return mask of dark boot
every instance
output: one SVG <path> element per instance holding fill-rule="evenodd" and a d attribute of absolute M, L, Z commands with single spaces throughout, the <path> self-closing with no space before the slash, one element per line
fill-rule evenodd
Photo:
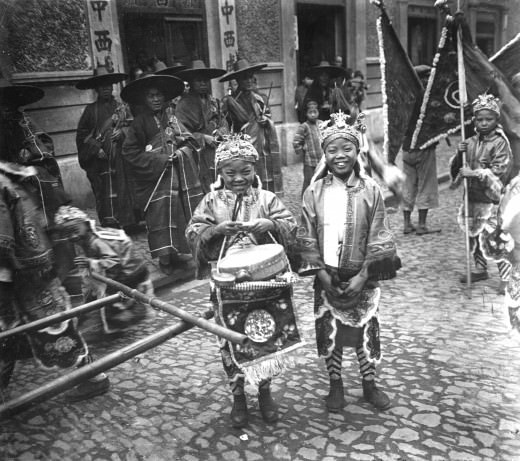
<path fill-rule="evenodd" d="M 388 396 L 382 391 L 376 387 L 375 380 L 364 380 L 364 378 L 362 382 L 363 390 L 363 395 L 365 400 L 373 405 L 377 409 L 382 411 L 391 408 L 391 402 Z"/>
<path fill-rule="evenodd" d="M 330 380 L 330 390 L 328 395 L 326 398 L 326 403 L 327 409 L 331 412 L 339 412 L 343 409 L 346 404 L 344 397 L 344 392 L 342 379 L 341 378 L 337 380 Z"/>
<path fill-rule="evenodd" d="M 278 419 L 278 415 L 277 406 L 273 399 L 271 395 L 270 388 L 265 386 L 259 390 L 258 398 L 259 406 L 262 416 L 265 422 L 270 423 L 275 423 Z"/>
<path fill-rule="evenodd" d="M 414 232 L 416 228 L 412 225 L 411 220 L 411 211 L 403 210 L 404 225 L 403 232 L 404 234 L 408 234 Z"/>
<path fill-rule="evenodd" d="M 417 229 L 416 232 L 417 235 L 421 235 L 433 233 L 437 233 L 441 232 L 441 228 L 428 228 L 426 224 L 427 215 L 428 213 L 428 209 L 420 209 L 419 212 L 419 224 Z"/>
<path fill-rule="evenodd" d="M 246 426 L 248 422 L 248 414 L 247 407 L 246 398 L 245 394 L 240 394 L 238 395 L 233 395 L 233 400 L 234 398 L 232 409 L 230 415 L 231 420 L 233 428 L 242 428 Z"/>

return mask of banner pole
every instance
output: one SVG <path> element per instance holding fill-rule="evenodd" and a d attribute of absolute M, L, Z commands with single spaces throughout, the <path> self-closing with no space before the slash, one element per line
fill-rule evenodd
<path fill-rule="evenodd" d="M 457 60 L 458 68 L 459 90 L 460 111 L 461 131 L 461 141 L 465 143 L 465 125 L 464 108 L 467 101 L 464 60 L 462 44 L 462 26 L 459 24 L 457 28 Z M 465 235 L 466 257 L 466 269 L 467 295 L 470 300 L 472 296 L 471 291 L 471 257 L 469 233 L 469 209 L 468 186 L 468 180 L 465 176 L 463 179 L 464 193 L 464 221 Z M 468 166 L 466 152 L 463 152 L 462 161 L 464 167 Z M 458 2 L 458 6 L 460 9 L 460 0 Z"/>

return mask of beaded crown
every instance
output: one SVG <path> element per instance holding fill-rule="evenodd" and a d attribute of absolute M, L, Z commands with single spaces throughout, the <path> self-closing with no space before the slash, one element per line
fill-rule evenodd
<path fill-rule="evenodd" d="M 222 164 L 222 163 L 231 160 L 240 159 L 246 161 L 255 163 L 258 160 L 259 156 L 257 151 L 250 141 L 251 137 L 247 134 L 239 133 L 237 134 L 224 135 L 222 141 L 216 150 L 215 155 L 215 166 L 217 170 Z"/>
<path fill-rule="evenodd" d="M 71 206 L 65 205 L 67 206 L 61 206 L 56 213 L 55 218 L 55 224 L 59 226 L 72 221 L 89 221 L 88 215 L 83 211 L 77 207 Z"/>
<path fill-rule="evenodd" d="M 344 138 L 354 143 L 359 148 L 362 143 L 362 134 L 366 131 L 365 116 L 363 113 L 359 113 L 356 119 L 341 111 L 331 114 L 329 122 L 324 122 L 320 127 L 320 139 L 323 150 L 331 141 L 340 138 Z"/>
<path fill-rule="evenodd" d="M 497 98 L 492 95 L 488 94 L 482 94 L 477 97 L 472 103 L 473 110 L 473 114 L 479 111 L 484 110 L 490 110 L 500 116 L 500 105 L 501 101 Z"/>

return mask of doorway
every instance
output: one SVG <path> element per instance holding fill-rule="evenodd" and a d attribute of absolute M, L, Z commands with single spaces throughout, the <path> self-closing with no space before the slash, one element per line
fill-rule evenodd
<path fill-rule="evenodd" d="M 298 37 L 298 81 L 304 76 L 301 74 L 311 67 L 317 65 L 322 61 L 325 60 L 332 64 L 336 55 L 342 55 L 344 66 L 346 62 L 345 55 L 346 43 L 344 43 L 345 32 L 344 19 L 344 11 L 343 7 L 309 4 L 297 4 Z"/>

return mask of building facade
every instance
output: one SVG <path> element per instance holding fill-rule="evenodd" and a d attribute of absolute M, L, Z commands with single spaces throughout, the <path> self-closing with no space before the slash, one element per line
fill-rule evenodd
<path fill-rule="evenodd" d="M 137 67 L 153 64 L 169 66 L 178 61 L 185 63 L 197 58 L 214 67 L 229 68 L 238 55 L 253 63 L 268 63 L 258 75 L 258 90 L 268 95 L 273 117 L 278 129 L 285 164 L 298 162 L 292 148 L 292 137 L 297 126 L 294 104 L 294 92 L 305 68 L 341 55 L 346 66 L 364 72 L 369 85 L 365 107 L 372 136 L 381 137 L 379 53 L 375 25 L 379 10 L 366 0 L 66 0 L 0 0 L 0 72 L 15 83 L 35 84 L 45 89 L 46 97 L 26 109 L 36 122 L 53 137 L 67 188 L 79 206 L 92 205 L 89 184 L 76 160 L 75 129 L 84 106 L 96 98 L 93 92 L 75 90 L 75 83 L 94 74 L 92 70 L 100 64 L 129 74 Z M 431 0 L 385 0 L 385 5 L 397 32 L 413 64 L 432 64 L 443 21 Z M 462 4 L 476 42 L 486 54 L 491 55 L 520 32 L 520 7 L 515 0 L 462 0 Z M 228 87 L 213 80 L 213 93 L 221 98 Z"/>

